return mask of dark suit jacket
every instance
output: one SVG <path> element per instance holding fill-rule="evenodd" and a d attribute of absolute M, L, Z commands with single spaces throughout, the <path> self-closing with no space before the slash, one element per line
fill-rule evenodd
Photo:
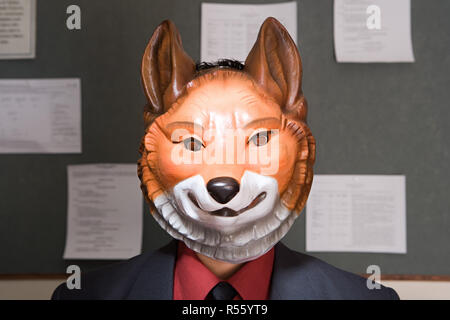
<path fill-rule="evenodd" d="M 56 288 L 51 299 L 143 299 L 170 300 L 173 296 L 173 278 L 177 246 L 176 241 L 172 241 L 167 245 L 153 252 L 144 253 L 126 261 L 113 264 L 81 275 L 81 289 L 68 289 L 65 282 Z M 275 248 L 275 256 L 270 291 L 270 299 L 280 300 L 315 299 L 398 299 L 398 296 L 394 290 L 383 286 L 379 289 L 369 290 L 366 285 L 366 279 L 351 273 L 336 268 L 316 258 L 300 253 L 291 250 L 281 243 L 278 243 Z"/>

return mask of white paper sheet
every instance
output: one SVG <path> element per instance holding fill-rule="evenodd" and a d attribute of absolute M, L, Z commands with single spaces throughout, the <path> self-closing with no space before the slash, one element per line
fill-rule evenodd
<path fill-rule="evenodd" d="M 406 253 L 406 215 L 405 192 L 405 176 L 363 175 L 315 175 L 311 191 L 306 208 L 306 251 L 372 252 L 395 253 Z"/>
<path fill-rule="evenodd" d="M 334 37 L 335 51 L 337 62 L 414 62 L 411 35 L 411 17 L 410 0 L 334 0 Z M 375 20 L 380 22 L 379 29 L 371 27 L 376 25 L 372 19 L 374 17 L 380 17 Z M 374 16 L 376 10 L 373 6 L 379 7 L 379 15 Z M 369 24 L 372 29 L 369 29 L 367 23 L 369 18 Z"/>
<path fill-rule="evenodd" d="M 142 233 L 143 205 L 136 164 L 91 164 L 87 165 L 68 165 L 68 209 L 66 243 L 64 259 L 126 259 L 141 253 Z"/>
<path fill-rule="evenodd" d="M 81 98 L 80 79 L 23 79 L 19 80 L 0 80 L 0 153 L 81 153 Z"/>
<path fill-rule="evenodd" d="M 255 5 L 245 4 L 228 4 L 202 3 L 201 20 L 201 61 L 212 62 L 224 58 L 235 59 L 240 61 L 244 61 L 257 38 L 258 33 L 262 23 L 268 17 L 275 17 L 285 26 L 293 40 L 297 43 L 297 6 L 295 1 L 275 4 L 259 4 Z"/>
<path fill-rule="evenodd" d="M 36 0 L 0 0 L 0 59 L 20 59 L 35 58 L 35 38 L 36 4 Z"/>

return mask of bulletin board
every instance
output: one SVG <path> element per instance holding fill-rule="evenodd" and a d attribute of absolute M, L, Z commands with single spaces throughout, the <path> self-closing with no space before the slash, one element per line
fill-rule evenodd
<path fill-rule="evenodd" d="M 416 63 L 373 64 L 336 63 L 333 51 L 333 1 L 298 0 L 298 42 L 303 61 L 304 92 L 309 104 L 308 122 L 317 142 L 316 174 L 400 174 L 406 176 L 407 234 L 407 254 L 351 253 L 310 253 L 338 267 L 357 273 L 364 273 L 369 265 L 379 265 L 383 274 L 450 276 L 450 221 L 448 211 L 450 207 L 450 149 L 448 139 L 450 135 L 450 89 L 450 2 L 445 0 L 427 1 L 412 0 L 412 34 Z M 36 60 L 0 60 L 0 78 L 81 78 L 82 94 L 82 154 L 33 154 L 26 155 L 0 154 L 0 274 L 63 274 L 69 264 L 78 264 L 84 271 L 107 264 L 112 261 L 66 260 L 62 258 L 65 243 L 67 210 L 67 165 L 89 163 L 137 163 L 139 143 L 144 131 L 142 116 L 145 100 L 140 80 L 140 65 L 143 51 L 156 26 L 166 18 L 174 21 L 181 33 L 185 50 L 197 61 L 200 54 L 200 1 L 150 0 L 99 0 L 93 1 L 37 0 Z M 154 222 L 145 204 L 143 250 L 153 250 L 167 243 L 171 238 Z M 305 252 L 305 215 L 303 212 L 283 241 L 293 249 Z M 79 4 L 82 15 L 82 30 L 67 30 L 66 25 L 66 8 L 72 4 Z M 245 1 L 245 3 L 266 3 L 266 1 Z"/>

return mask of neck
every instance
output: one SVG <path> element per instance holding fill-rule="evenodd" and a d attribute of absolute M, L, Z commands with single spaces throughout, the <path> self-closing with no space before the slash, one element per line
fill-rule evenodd
<path fill-rule="evenodd" d="M 196 254 L 200 261 L 214 274 L 221 280 L 225 280 L 232 276 L 236 272 L 242 267 L 243 263 L 238 264 L 234 264 L 222 261 L 216 260 L 196 252 Z"/>

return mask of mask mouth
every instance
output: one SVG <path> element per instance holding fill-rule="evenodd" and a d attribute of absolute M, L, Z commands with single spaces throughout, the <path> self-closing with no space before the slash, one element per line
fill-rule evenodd
<path fill-rule="evenodd" d="M 214 216 L 227 217 L 235 217 L 255 207 L 266 198 L 266 192 L 261 192 L 250 204 L 243 208 L 237 211 L 227 207 L 224 207 L 220 209 L 212 211 L 206 211 L 201 208 L 198 203 L 194 195 L 190 192 L 189 191 L 188 196 L 188 197 L 195 206 L 199 209 L 209 214 Z"/>
<path fill-rule="evenodd" d="M 278 187 L 277 181 L 274 177 L 263 176 L 249 171 L 245 171 L 241 179 L 239 192 L 228 202 L 224 204 L 216 201 L 207 190 L 205 181 L 200 174 L 186 179 L 175 185 L 170 195 L 172 203 L 176 206 L 181 215 L 188 218 L 193 223 L 198 224 L 208 230 L 213 230 L 221 235 L 226 235 L 238 233 L 238 230 L 246 226 L 250 226 L 265 219 L 264 217 L 271 215 L 279 200 Z"/>
<path fill-rule="evenodd" d="M 284 206 L 280 198 L 277 180 L 269 176 L 265 176 L 249 171 L 245 171 L 241 179 L 239 192 L 228 202 L 224 204 L 218 202 L 209 194 L 204 180 L 201 175 L 192 176 L 176 184 L 170 193 L 164 193 L 155 198 L 154 203 L 157 209 L 153 216 L 163 228 L 173 237 L 184 242 L 191 249 L 214 259 L 234 263 L 245 262 L 257 258 L 266 252 L 282 238 L 290 228 L 298 214 Z"/>

